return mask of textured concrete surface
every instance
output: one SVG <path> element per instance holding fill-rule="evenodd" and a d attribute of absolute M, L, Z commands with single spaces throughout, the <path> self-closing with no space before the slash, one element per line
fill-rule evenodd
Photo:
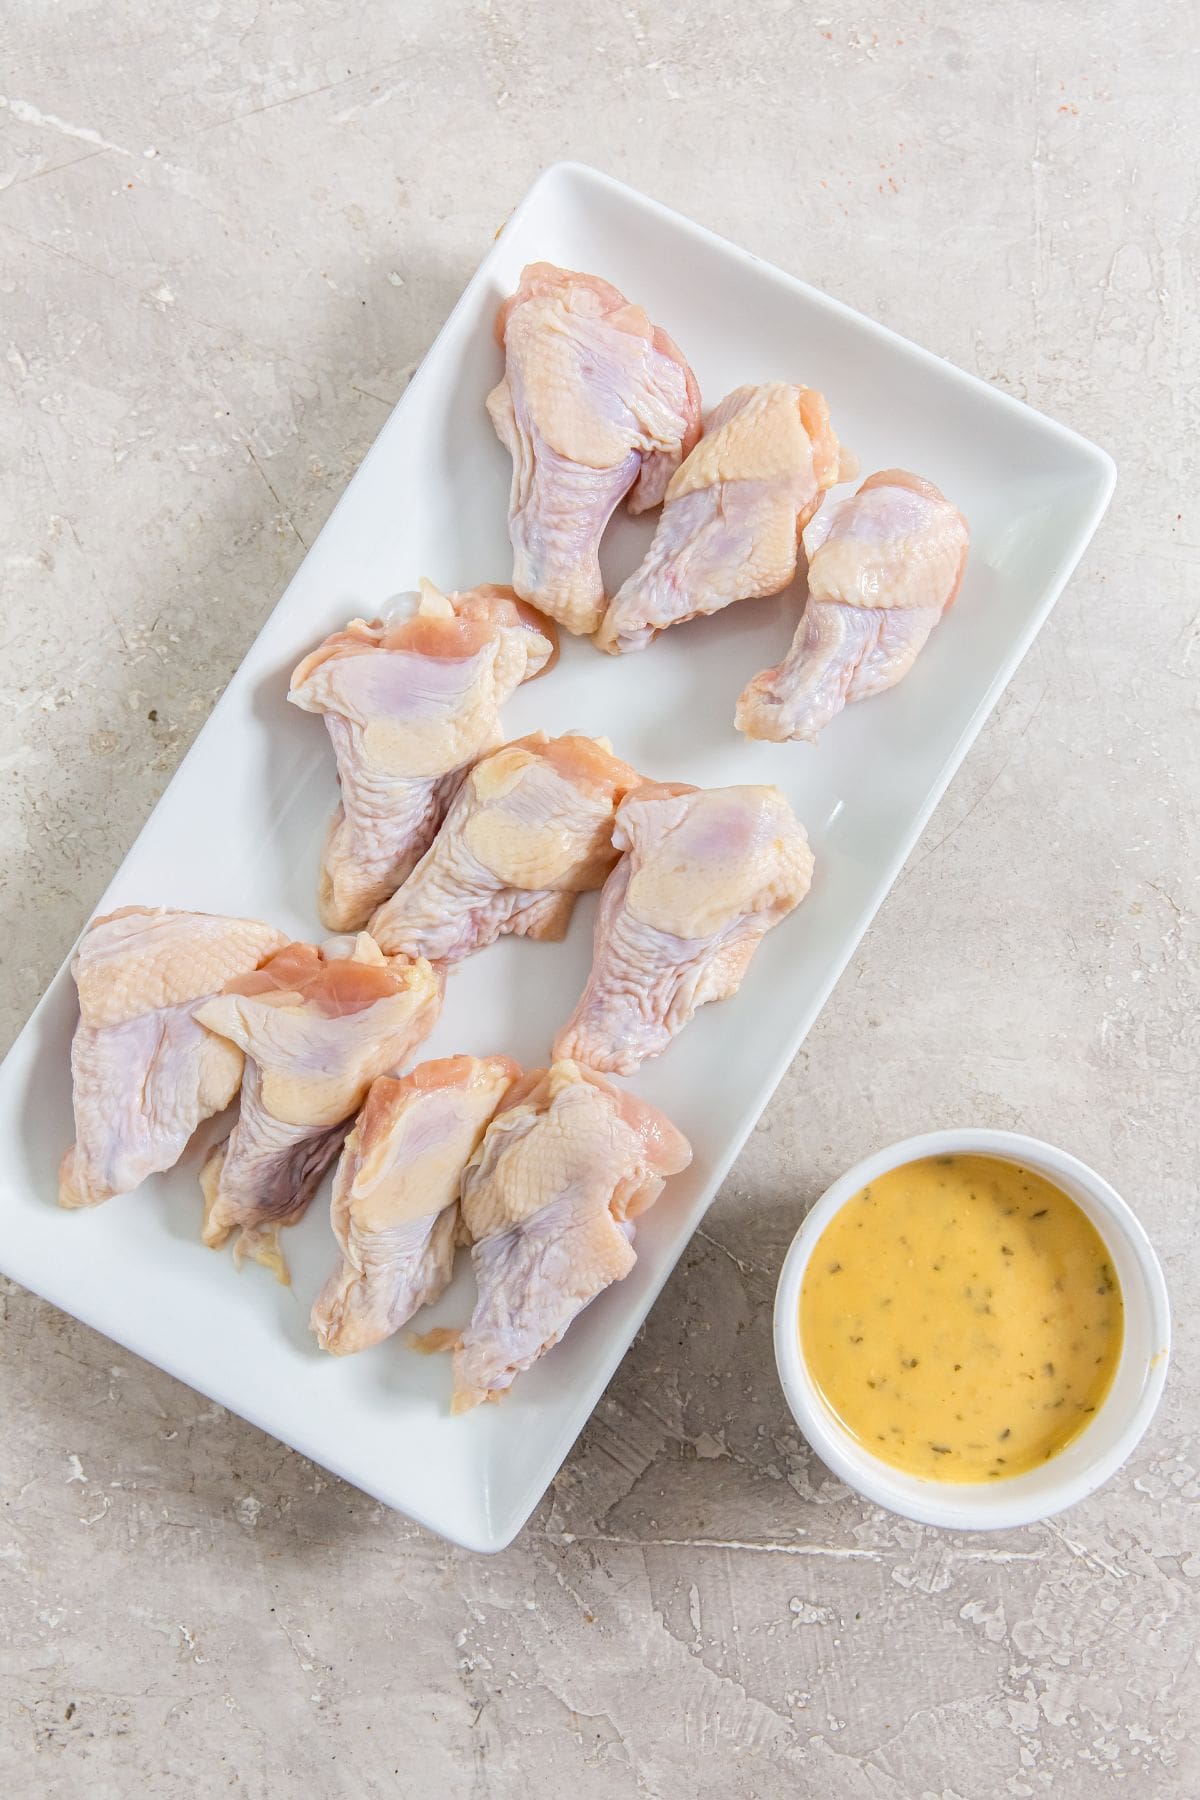
<path fill-rule="evenodd" d="M 1200 1555 L 1196 1226 L 1197 518 L 1195 32 L 1182 0 L 1092 8 L 1078 1 L 908 8 L 594 4 L 577 0 L 203 1 L 193 6 L 8 3 L 0 90 L 0 494 L 3 1032 L 16 1031 L 496 229 L 540 165 L 567 154 L 600 164 L 1110 445 L 1123 477 L 1108 522 L 990 724 L 533 1526 L 494 1561 L 451 1551 L 19 1290 L 3 1293 L 0 1569 L 0 1773 L 21 1796 L 521 1796 L 815 1796 L 819 1800 L 1161 1797 L 1200 1794 Z M 1179 1319 L 1174 1375 L 1152 1434 L 1112 1486 L 1059 1522 L 990 1539 L 939 1536 L 868 1509 L 821 1470 L 791 1428 L 772 1377 L 768 1313 L 777 1263 L 805 1206 L 850 1160 L 905 1132 L 956 1120 L 1016 1127 L 1058 1139 L 1101 1167 L 1136 1204 L 1163 1253 Z"/>

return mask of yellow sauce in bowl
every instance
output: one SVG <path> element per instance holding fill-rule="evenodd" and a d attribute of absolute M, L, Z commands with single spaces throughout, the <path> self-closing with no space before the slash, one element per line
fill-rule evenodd
<path fill-rule="evenodd" d="M 1014 1163 L 979 1155 L 946 1155 L 910 1163 L 881 1176 L 844 1205 L 821 1234 L 804 1273 L 799 1310 L 800 1345 L 811 1377 L 841 1424 L 874 1456 L 912 1475 L 957 1482 L 993 1481 L 1026 1472 L 1058 1453 L 1084 1429 L 1108 1392 L 1119 1360 L 1125 1325 L 1120 1287 L 1103 1240 L 1080 1208 L 1052 1182 Z"/>

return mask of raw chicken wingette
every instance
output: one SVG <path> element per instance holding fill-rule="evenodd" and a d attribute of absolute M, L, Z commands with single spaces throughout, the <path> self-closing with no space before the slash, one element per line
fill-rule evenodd
<path fill-rule="evenodd" d="M 546 669 L 556 650 L 554 628 L 506 588 L 482 587 L 446 596 L 425 581 L 420 592 L 397 601 L 384 618 L 369 624 L 359 618 L 327 639 L 296 668 L 288 697 L 297 707 L 323 714 L 336 754 L 341 794 L 322 855 L 317 904 L 323 925 L 336 932 L 358 930 L 403 881 L 429 846 L 465 773 L 479 755 L 503 741 L 499 710 L 519 684 Z"/>
<path fill-rule="evenodd" d="M 700 434 L 700 396 L 694 376 L 672 340 L 608 282 L 539 262 L 524 269 L 518 290 L 500 306 L 495 331 L 505 350 L 505 375 L 487 399 L 488 412 L 513 462 L 509 515 L 516 592 L 576 634 L 595 631 L 606 601 L 598 554 L 602 535 L 618 503 L 626 496 L 633 513 L 659 504 L 671 477 Z"/>
<path fill-rule="evenodd" d="M 223 994 L 196 1009 L 201 1022 L 237 1046 L 246 1056 L 238 1120 L 229 1137 L 211 1152 L 200 1174 L 205 1201 L 202 1241 L 217 1249 L 236 1231 L 236 1259 L 249 1255 L 288 1280 L 278 1232 L 301 1218 L 374 1079 L 404 1066 L 435 1023 L 441 1004 L 441 981 L 426 961 L 385 957 L 367 933 L 322 944 L 291 943 L 254 974 L 230 983 Z"/>
<path fill-rule="evenodd" d="M 700 789 L 677 784 L 648 784 L 628 797 L 618 810 L 613 842 L 624 854 L 604 887 L 597 916 L 592 970 L 577 1007 L 555 1040 L 553 1054 L 608 1071 L 631 1074 L 646 1059 L 660 1055 L 700 1006 L 735 994 L 761 938 L 805 898 L 814 865 L 805 832 L 782 793 L 772 785 Z"/>
<path fill-rule="evenodd" d="M 197 1008 L 230 980 L 249 973 L 287 941 L 281 933 L 256 921 L 157 908 L 127 907 L 91 923 L 71 964 L 79 994 L 80 1018 L 71 1046 L 76 1141 L 60 1167 L 59 1203 L 66 1208 L 90 1206 L 137 1187 L 148 1175 L 173 1168 L 198 1125 L 231 1103 L 242 1075 L 242 1051 L 196 1022 Z"/>
<path fill-rule="evenodd" d="M 549 1069 L 533 1070 L 509 1094 L 464 1173 L 461 1195 L 462 1221 L 471 1240 L 478 1299 L 455 1350 L 453 1411 L 462 1412 L 503 1393 L 517 1376 L 558 1342 L 580 1311 L 608 1286 L 627 1275 L 635 1263 L 633 1220 L 657 1199 L 668 1177 L 686 1168 L 692 1157 L 689 1143 L 662 1113 L 591 1071 L 562 1060 Z"/>
<path fill-rule="evenodd" d="M 665 503 L 648 555 L 613 598 L 594 641 L 601 648 L 616 654 L 644 648 L 663 630 L 699 615 L 711 614 L 741 600 L 775 594 L 795 578 L 800 533 L 820 506 L 827 490 L 857 467 L 838 442 L 823 395 L 813 390 L 780 382 L 737 388 L 718 405 L 706 421 L 704 435 L 667 486 Z"/>
<path fill-rule="evenodd" d="M 322 1348 L 340 1355 L 360 1351 L 394 1334 L 421 1306 L 436 1300 L 450 1280 L 459 1230 L 459 1190 L 463 1169 L 478 1146 L 491 1119 L 521 1070 L 511 1058 L 458 1056 L 424 1063 L 400 1078 L 382 1077 L 374 1082 L 343 1151 L 334 1182 L 331 1223 L 342 1254 L 340 1263 L 312 1308 L 311 1322 Z"/>
<path fill-rule="evenodd" d="M 887 690 L 906 676 L 933 629 L 958 594 L 968 553 L 969 531 L 965 520 L 932 483 L 900 469 L 872 474 L 853 495 L 822 510 L 803 533 L 808 560 L 808 600 L 789 654 L 779 666 L 762 671 L 742 692 L 734 717 L 739 730 L 752 739 L 816 741 L 819 733 L 846 704 Z"/>
<path fill-rule="evenodd" d="M 611 835 L 616 808 L 641 777 L 612 754 L 608 741 L 570 734 L 552 739 L 537 732 L 481 759 L 463 783 L 437 838 L 409 879 L 372 918 L 371 930 L 384 950 L 428 957 L 432 961 L 454 963 L 507 932 L 540 940 L 563 937 L 579 893 L 600 887 L 616 859 Z"/>

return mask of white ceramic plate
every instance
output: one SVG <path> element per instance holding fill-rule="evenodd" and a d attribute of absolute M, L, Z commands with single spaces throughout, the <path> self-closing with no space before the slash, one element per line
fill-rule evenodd
<path fill-rule="evenodd" d="M 9 1275 L 390 1505 L 470 1549 L 498 1550 L 515 1536 L 560 1465 L 968 748 L 1078 560 L 1107 504 L 1115 473 L 1104 451 L 870 321 L 597 172 L 565 163 L 545 172 L 509 220 L 119 871 L 99 910 L 140 902 L 261 916 L 303 937 L 320 936 L 312 903 L 319 846 L 336 787 L 323 723 L 284 704 L 289 670 L 319 638 L 428 575 L 445 588 L 509 579 L 505 521 L 509 466 L 482 406 L 501 369 L 492 316 L 527 261 L 545 259 L 608 277 L 672 333 L 694 366 L 709 406 L 737 383 L 784 378 L 822 387 L 840 436 L 869 470 L 900 464 L 934 479 L 970 519 L 973 547 L 962 594 L 907 681 L 892 693 L 851 708 L 812 746 L 747 745 L 733 729 L 733 704 L 747 678 L 783 653 L 795 625 L 796 596 L 745 604 L 671 632 L 647 653 L 615 660 L 571 640 L 554 675 L 519 692 L 505 715 L 513 736 L 538 727 L 610 735 L 618 752 L 651 776 L 707 783 L 777 782 L 811 834 L 817 869 L 810 897 L 763 945 L 736 999 L 707 1009 L 636 1085 L 691 1137 L 695 1162 L 638 1226 L 636 1270 L 600 1298 L 500 1406 L 448 1416 L 449 1366 L 391 1343 L 345 1361 L 317 1353 L 306 1313 L 334 1253 L 323 1197 L 288 1238 L 294 1289 L 199 1246 L 196 1168 L 216 1121 L 176 1171 L 90 1213 L 60 1213 L 55 1203 L 57 1161 L 72 1136 L 68 1058 L 76 1001 L 65 964 L 0 1071 L 0 1262 Z M 422 1054 L 505 1052 L 538 1064 L 586 977 L 594 903 L 587 899 L 562 946 L 505 941 L 453 974 L 442 1019 Z M 621 579 L 643 552 L 653 522 L 619 519 L 604 546 L 609 581 Z M 466 1263 L 425 1324 L 462 1321 L 472 1300 Z"/>

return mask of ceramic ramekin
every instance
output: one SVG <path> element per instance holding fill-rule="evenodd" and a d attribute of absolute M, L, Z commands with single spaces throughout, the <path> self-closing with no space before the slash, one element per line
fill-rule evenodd
<path fill-rule="evenodd" d="M 1134 1449 L 1148 1427 L 1163 1391 L 1169 1355 L 1170 1317 L 1166 1287 L 1158 1259 L 1137 1217 L 1106 1181 L 1070 1154 L 1035 1139 L 1002 1131 L 953 1129 L 913 1137 L 867 1157 L 833 1184 L 808 1213 L 785 1257 L 778 1283 L 774 1319 L 775 1352 L 780 1378 L 791 1412 L 808 1442 L 832 1471 L 867 1498 L 901 1516 L 940 1527 L 975 1530 L 1016 1527 L 1043 1519 L 1080 1502 L 1108 1480 Z M 1082 1208 L 1106 1244 L 1123 1293 L 1125 1330 L 1122 1352 L 1110 1392 L 1085 1430 L 1055 1457 L 1038 1468 L 996 1484 L 941 1482 L 909 1475 L 878 1460 L 846 1430 L 823 1399 L 802 1356 L 798 1321 L 802 1281 L 812 1251 L 832 1218 L 860 1189 L 890 1170 L 927 1156 L 972 1153 L 1020 1163 L 1053 1181 Z"/>

